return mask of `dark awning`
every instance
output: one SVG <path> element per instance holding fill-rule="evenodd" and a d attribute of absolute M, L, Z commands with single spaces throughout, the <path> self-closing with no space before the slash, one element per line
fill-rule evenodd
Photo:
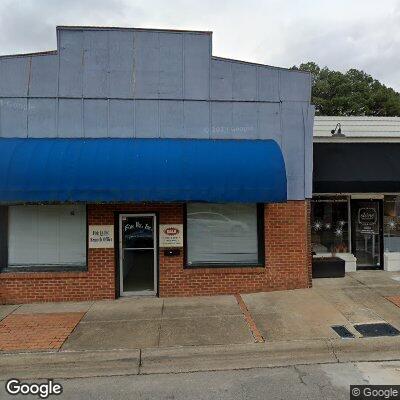
<path fill-rule="evenodd" d="M 278 144 L 272 140 L 190 140 L 168 139 L 0 139 L 0 202 L 115 202 L 138 201 L 196 201 L 219 202 L 279 202 L 286 201 L 286 177 L 284 161 Z"/>
<path fill-rule="evenodd" d="M 400 192 L 400 143 L 314 143 L 314 150 L 313 193 L 353 193 L 396 192 Z"/>

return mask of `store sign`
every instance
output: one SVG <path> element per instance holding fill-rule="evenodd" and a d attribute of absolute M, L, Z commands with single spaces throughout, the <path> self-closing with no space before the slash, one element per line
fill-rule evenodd
<path fill-rule="evenodd" d="M 375 229 L 377 222 L 377 210 L 373 208 L 360 208 L 358 214 L 358 222 L 360 226 L 361 229 L 361 233 L 373 233 Z"/>
<path fill-rule="evenodd" d="M 362 224 L 366 224 L 373 225 L 375 224 L 377 220 L 377 216 L 376 209 L 372 208 L 361 208 L 359 211 L 359 223 Z"/>
<path fill-rule="evenodd" d="M 175 247 L 176 248 L 183 247 L 183 224 L 164 224 L 160 226 L 160 242 L 159 246 L 163 248 L 171 248 Z"/>
<path fill-rule="evenodd" d="M 114 248 L 114 225 L 89 225 L 88 242 L 89 248 Z"/>

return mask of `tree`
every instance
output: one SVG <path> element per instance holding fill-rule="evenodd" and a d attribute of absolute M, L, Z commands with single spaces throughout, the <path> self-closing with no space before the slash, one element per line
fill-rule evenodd
<path fill-rule="evenodd" d="M 322 115 L 329 116 L 333 115 L 346 116 L 400 116 L 400 94 L 391 88 L 387 87 L 364 72 L 356 69 L 351 69 L 344 73 L 328 69 L 327 67 L 321 68 L 314 62 L 306 62 L 292 68 L 312 73 L 312 102 L 316 107 L 316 115 Z"/>

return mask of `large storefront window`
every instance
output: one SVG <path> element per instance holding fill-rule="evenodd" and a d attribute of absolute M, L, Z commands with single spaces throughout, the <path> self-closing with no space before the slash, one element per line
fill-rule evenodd
<path fill-rule="evenodd" d="M 349 252 L 349 238 L 348 215 L 348 198 L 321 198 L 312 199 L 311 218 L 311 229 L 312 247 L 314 253 L 344 253 Z"/>
<path fill-rule="evenodd" d="M 384 197 L 384 248 L 385 252 L 400 252 L 400 195 L 389 195 Z"/>
<path fill-rule="evenodd" d="M 242 264 L 247 265 L 256 265 L 262 263 L 262 256 L 260 253 L 258 244 L 260 239 L 259 235 L 261 220 L 263 218 L 258 218 L 258 208 L 256 204 L 223 204 L 191 203 L 187 205 L 187 264 L 190 266 L 198 265 L 215 264 L 227 265 L 231 264 L 238 265 Z"/>
<path fill-rule="evenodd" d="M 20 205 L 8 207 L 8 267 L 67 266 L 86 266 L 86 209 L 84 205 Z"/>

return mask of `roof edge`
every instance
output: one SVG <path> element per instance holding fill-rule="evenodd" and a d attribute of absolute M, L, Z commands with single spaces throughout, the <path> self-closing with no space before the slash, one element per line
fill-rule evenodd
<path fill-rule="evenodd" d="M 391 120 L 395 121 L 396 120 L 400 122 L 400 116 L 347 116 L 321 116 L 315 115 L 315 120 L 325 121 L 334 120 L 354 120 L 375 121 Z"/>
<path fill-rule="evenodd" d="M 289 71 L 304 73 L 304 74 L 311 75 L 311 73 L 307 71 L 298 70 L 290 68 L 281 67 L 265 64 L 241 60 L 229 58 L 217 56 L 213 56 L 210 58 L 217 60 L 223 61 L 234 62 L 251 65 L 258 66 L 266 67 L 274 69 Z"/>
<path fill-rule="evenodd" d="M 55 55 L 57 54 L 57 50 L 49 50 L 47 51 L 36 52 L 26 53 L 15 54 L 5 55 L 0 55 L 0 59 L 9 58 L 29 57 L 38 56 Z"/>
<path fill-rule="evenodd" d="M 144 31 L 163 32 L 180 33 L 184 33 L 205 34 L 212 35 L 213 31 L 192 30 L 176 29 L 154 28 L 144 28 L 124 27 L 120 27 L 114 26 L 116 27 L 104 26 L 77 26 L 60 25 L 56 26 L 56 31 L 61 30 L 111 30 L 134 31 Z"/>

